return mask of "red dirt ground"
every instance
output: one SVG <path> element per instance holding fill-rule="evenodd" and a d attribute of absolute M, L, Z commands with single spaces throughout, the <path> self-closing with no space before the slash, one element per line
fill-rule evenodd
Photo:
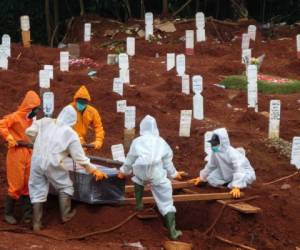
<path fill-rule="evenodd" d="M 161 134 L 170 144 L 174 151 L 174 161 L 177 168 L 187 171 L 192 176 L 197 176 L 199 169 L 204 167 L 203 136 L 206 131 L 219 127 L 226 127 L 229 131 L 233 146 L 244 146 L 257 175 L 257 182 L 250 188 L 245 190 L 247 197 L 259 194 L 260 198 L 250 202 L 264 210 L 260 215 L 246 216 L 227 208 L 215 228 L 218 235 L 260 249 L 293 249 L 300 244 L 300 215 L 300 187 L 299 176 L 277 184 L 262 187 L 262 183 L 293 173 L 295 170 L 286 157 L 280 156 L 276 149 L 267 147 L 261 140 L 267 137 L 268 121 L 266 117 L 258 113 L 254 113 L 246 109 L 247 96 L 244 92 L 222 89 L 213 85 L 228 75 L 241 74 L 244 70 L 240 56 L 241 33 L 245 32 L 249 22 L 236 26 L 208 23 L 206 30 L 209 41 L 196 45 L 195 55 L 187 57 L 187 74 L 202 74 L 204 81 L 205 121 L 192 120 L 191 138 L 178 138 L 180 109 L 192 109 L 192 95 L 188 96 L 181 94 L 181 82 L 174 70 L 166 73 L 165 56 L 167 52 L 184 53 L 184 43 L 177 39 L 184 35 L 184 30 L 194 28 L 194 22 L 176 25 L 177 31 L 163 40 L 163 44 L 149 43 L 141 39 L 136 42 L 136 56 L 130 59 L 130 75 L 132 87 L 126 86 L 123 93 L 129 105 L 137 106 L 137 124 L 147 113 L 156 117 Z M 96 79 L 88 78 L 86 67 L 72 67 L 69 73 L 60 73 L 58 63 L 60 50 L 35 45 L 30 49 L 24 49 L 18 44 L 13 44 L 12 57 L 9 63 L 9 70 L 0 72 L 1 99 L 0 106 L 0 117 L 14 111 L 28 89 L 38 90 L 38 71 L 43 64 L 55 64 L 55 77 L 51 85 L 56 97 L 55 101 L 56 113 L 65 105 L 72 101 L 72 96 L 81 84 L 86 84 L 93 97 L 92 103 L 101 113 L 106 133 L 104 148 L 94 154 L 110 157 L 110 145 L 123 142 L 123 114 L 116 114 L 116 100 L 123 99 L 112 92 L 112 79 L 118 75 L 117 66 L 106 65 L 107 50 L 100 47 L 101 42 L 109 41 L 103 35 L 105 30 L 118 28 L 118 24 L 104 21 L 100 24 L 93 24 L 94 38 L 90 44 L 81 44 L 81 56 L 90 58 L 98 63 Z M 58 241 L 34 235 L 5 232 L 1 232 L 7 225 L 0 220 L 0 244 L 0 249 L 131 249 L 123 246 L 124 242 L 140 242 L 148 249 L 161 249 L 163 243 L 166 239 L 166 232 L 160 219 L 144 221 L 135 218 L 114 232 L 91 237 L 84 240 Z M 77 203 L 77 217 L 65 225 L 60 224 L 57 201 L 54 197 L 50 197 L 45 210 L 44 221 L 46 228 L 42 233 L 60 238 L 74 236 L 97 230 L 105 229 L 117 224 L 131 214 L 135 209 L 131 206 L 93 206 Z M 299 28 L 282 27 L 275 38 L 265 40 L 259 31 L 256 42 L 251 44 L 255 56 L 266 54 L 265 61 L 261 69 L 261 73 L 299 80 L 300 60 L 296 59 L 295 35 L 300 32 Z M 178 228 L 183 230 L 183 241 L 193 243 L 195 249 L 237 249 L 212 238 L 205 238 L 202 234 L 211 224 L 222 207 L 214 202 L 194 202 L 177 204 L 177 220 Z M 267 95 L 259 94 L 259 111 L 268 111 L 270 99 L 280 99 L 282 103 L 281 138 L 290 141 L 295 136 L 300 135 L 300 94 L 286 95 Z M 0 202 L 3 202 L 6 192 L 5 160 L 6 148 L 3 139 L 0 148 L 0 183 Z M 84 19 L 76 19 L 71 32 L 68 37 L 69 42 L 81 41 Z M 205 186 L 196 189 L 200 192 L 222 191 Z M 283 183 L 291 184 L 291 188 L 285 191 L 280 188 Z M 224 42 L 217 42 L 216 27 Z M 126 35 L 118 34 L 114 39 L 122 39 Z M 103 20 L 95 17 L 90 17 L 85 20 Z M 160 57 L 156 58 L 155 53 L 159 53 Z M 230 41 L 236 35 L 237 39 Z M 21 53 L 20 59 L 16 57 Z"/>

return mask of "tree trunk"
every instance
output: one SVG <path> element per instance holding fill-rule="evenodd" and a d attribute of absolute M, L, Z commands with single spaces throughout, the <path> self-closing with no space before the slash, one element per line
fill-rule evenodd
<path fill-rule="evenodd" d="M 162 0 L 163 2 L 163 13 L 161 13 L 165 16 L 168 16 L 169 13 L 168 8 L 168 0 Z"/>
<path fill-rule="evenodd" d="M 140 13 L 141 20 L 143 18 L 144 18 L 145 13 L 145 9 L 144 0 L 141 0 Z"/>
<path fill-rule="evenodd" d="M 85 13 L 84 2 L 83 0 L 79 0 L 80 6 L 80 14 L 82 17 Z"/>
<path fill-rule="evenodd" d="M 55 27 L 59 25 L 59 7 L 58 0 L 54 0 L 54 21 Z"/>
<path fill-rule="evenodd" d="M 45 11 L 46 23 L 47 35 L 48 41 L 48 45 L 50 45 L 51 41 L 51 31 L 50 16 L 50 11 L 49 0 L 45 0 Z"/>

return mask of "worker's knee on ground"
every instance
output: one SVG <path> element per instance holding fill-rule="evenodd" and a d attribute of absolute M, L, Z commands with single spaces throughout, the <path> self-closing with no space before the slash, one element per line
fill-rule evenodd
<path fill-rule="evenodd" d="M 220 179 L 213 175 L 209 175 L 207 178 L 207 182 L 212 186 L 214 187 L 218 187 L 225 184 L 225 181 L 221 179 Z"/>

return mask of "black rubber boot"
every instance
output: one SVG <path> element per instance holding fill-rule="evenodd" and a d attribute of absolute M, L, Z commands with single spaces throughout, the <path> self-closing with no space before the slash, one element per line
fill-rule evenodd
<path fill-rule="evenodd" d="M 32 218 L 33 226 L 33 231 L 40 231 L 42 227 L 42 223 L 41 223 L 43 212 L 43 203 L 33 203 L 33 220 Z"/>
<path fill-rule="evenodd" d="M 59 203 L 60 211 L 62 222 L 67 222 L 71 220 L 75 215 L 76 214 L 76 210 L 71 208 L 71 199 L 69 195 L 63 192 L 59 193 Z"/>
<path fill-rule="evenodd" d="M 20 201 L 21 201 L 21 205 L 23 214 L 22 220 L 26 223 L 30 223 L 32 219 L 32 208 L 29 196 L 21 196 Z"/>
<path fill-rule="evenodd" d="M 135 183 L 134 184 L 134 188 L 136 203 L 136 210 L 138 211 L 142 211 L 143 209 L 143 198 L 144 186 L 139 185 Z"/>
<path fill-rule="evenodd" d="M 167 214 L 166 214 L 164 218 L 165 218 L 165 223 L 168 229 L 169 233 L 169 237 L 173 240 L 177 240 L 182 234 L 182 232 L 178 230 L 176 230 L 175 213 L 171 212 Z"/>
<path fill-rule="evenodd" d="M 9 196 L 6 196 L 5 202 L 4 213 L 4 218 L 7 223 L 10 224 L 14 225 L 17 224 L 17 220 L 15 219 L 13 215 L 14 213 L 14 209 L 16 200 L 15 200 Z"/>

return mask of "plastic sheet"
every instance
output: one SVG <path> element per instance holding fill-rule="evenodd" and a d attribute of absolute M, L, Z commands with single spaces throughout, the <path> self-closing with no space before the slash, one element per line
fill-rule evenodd
<path fill-rule="evenodd" d="M 118 172 L 116 168 L 110 168 L 103 166 L 92 164 L 108 175 L 107 179 L 97 182 L 94 177 L 86 172 L 84 168 L 80 166 L 75 164 L 72 159 L 68 158 L 63 162 L 64 168 L 69 170 L 71 180 L 73 181 L 74 189 L 74 194 L 72 198 L 75 200 L 83 202 L 90 204 L 116 204 L 120 203 L 124 200 L 125 184 L 125 180 L 117 179 L 117 172 Z"/>

